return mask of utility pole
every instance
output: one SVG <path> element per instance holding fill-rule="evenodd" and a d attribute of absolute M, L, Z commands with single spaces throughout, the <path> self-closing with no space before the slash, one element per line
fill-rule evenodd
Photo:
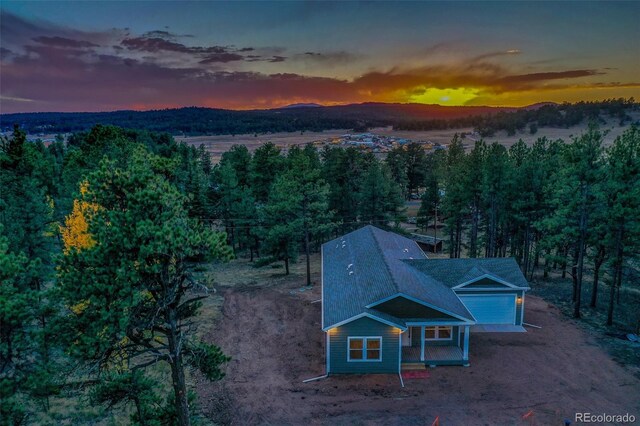
<path fill-rule="evenodd" d="M 435 205 L 435 210 L 434 229 L 434 252 L 437 253 L 437 202 Z"/>

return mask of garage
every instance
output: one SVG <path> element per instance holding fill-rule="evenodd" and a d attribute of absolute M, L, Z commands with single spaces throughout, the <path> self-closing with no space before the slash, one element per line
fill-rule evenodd
<path fill-rule="evenodd" d="M 460 299 L 475 318 L 478 324 L 516 324 L 516 295 L 512 294 L 496 295 L 497 294 L 485 295 L 459 295 Z"/>

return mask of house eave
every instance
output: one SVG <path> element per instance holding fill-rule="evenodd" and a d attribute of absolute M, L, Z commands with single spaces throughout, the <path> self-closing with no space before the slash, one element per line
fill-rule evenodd
<path fill-rule="evenodd" d="M 362 318 L 366 317 L 380 322 L 385 324 L 399 329 L 403 331 L 407 330 L 406 326 L 396 323 L 391 322 L 366 312 L 362 313 L 354 316 L 334 324 L 322 328 L 322 330 L 326 332 L 334 328 L 338 327 L 356 320 Z"/>
<path fill-rule="evenodd" d="M 475 321 L 458 321 L 436 320 L 430 320 L 426 321 L 407 321 L 406 324 L 408 326 L 420 326 L 443 325 L 449 325 L 460 326 L 469 325 L 469 326 L 477 324 Z"/>
<path fill-rule="evenodd" d="M 509 288 L 501 287 L 490 287 L 492 288 L 486 287 L 488 288 L 453 288 L 456 293 L 460 292 L 491 291 L 515 291 L 513 290 L 520 291 L 528 291 L 531 289 L 528 287 L 507 287 Z"/>

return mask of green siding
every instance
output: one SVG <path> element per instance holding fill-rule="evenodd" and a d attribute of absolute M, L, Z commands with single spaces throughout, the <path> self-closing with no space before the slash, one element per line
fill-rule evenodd
<path fill-rule="evenodd" d="M 399 369 L 399 330 L 375 320 L 364 317 L 330 330 L 329 335 L 329 351 L 328 370 L 329 374 L 350 373 L 360 374 L 365 373 L 397 373 Z M 349 336 L 382 336 L 382 361 L 347 362 L 347 342 Z"/>
<path fill-rule="evenodd" d="M 522 316 L 522 311 L 524 304 L 524 290 L 496 290 L 476 291 L 470 290 L 468 291 L 455 291 L 459 295 L 488 294 L 515 294 L 523 299 L 523 303 L 516 303 L 516 318 L 515 325 L 523 325 L 521 320 Z"/>
<path fill-rule="evenodd" d="M 375 306 L 375 309 L 389 314 L 398 318 L 425 319 L 425 320 L 436 319 L 456 320 L 458 319 L 439 311 L 415 302 L 404 297 L 400 296 Z"/>

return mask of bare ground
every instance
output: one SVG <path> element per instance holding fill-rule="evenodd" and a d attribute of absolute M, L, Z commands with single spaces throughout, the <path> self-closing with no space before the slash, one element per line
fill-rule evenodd
<path fill-rule="evenodd" d="M 318 286 L 307 290 L 300 275 L 284 276 L 272 273 L 265 281 L 248 280 L 242 285 L 220 288 L 224 301 L 216 325 L 206 331 L 205 338 L 221 346 L 233 359 L 227 367 L 227 378 L 213 384 L 195 377 L 201 414 L 217 424 L 320 425 L 380 425 L 431 424 L 438 415 L 442 425 L 516 425 L 520 424 L 559 425 L 566 418 L 573 419 L 575 412 L 622 414 L 628 412 L 640 418 L 640 380 L 628 369 L 614 362 L 593 337 L 571 320 L 566 319 L 557 308 L 536 297 L 528 296 L 526 300 L 525 321 L 543 327 L 520 334 L 472 334 L 470 348 L 471 367 L 438 367 L 430 370 L 430 378 L 406 380 L 402 389 L 397 375 L 337 376 L 305 384 L 301 380 L 324 374 L 324 344 L 320 324 L 320 303 L 310 303 L 320 298 Z M 521 417 L 531 409 L 534 415 L 525 421 Z M 229 268 L 221 277 L 232 272 Z"/>

